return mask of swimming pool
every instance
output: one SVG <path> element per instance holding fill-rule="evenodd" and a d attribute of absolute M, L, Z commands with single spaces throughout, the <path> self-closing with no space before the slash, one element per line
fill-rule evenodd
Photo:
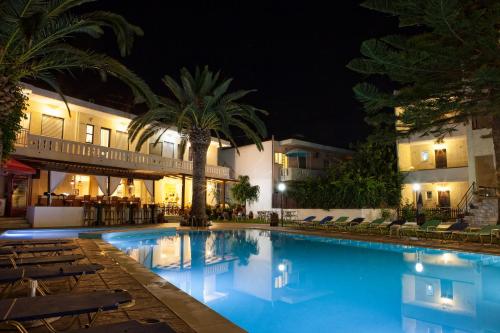
<path fill-rule="evenodd" d="M 195 232 L 179 232 L 169 231 L 113 233 L 105 236 L 108 241 L 156 273 L 238 325 L 251 332 L 384 332 L 429 333 L 500 332 L 500 257 L 495 256 L 338 239 L 254 230 Z"/>

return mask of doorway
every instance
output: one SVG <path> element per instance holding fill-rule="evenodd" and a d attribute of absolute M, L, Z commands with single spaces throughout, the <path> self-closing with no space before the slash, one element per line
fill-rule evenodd
<path fill-rule="evenodd" d="M 436 168 L 447 168 L 447 156 L 446 149 L 438 149 L 436 150 L 435 151 L 435 162 Z"/>
<path fill-rule="evenodd" d="M 442 208 L 447 208 L 451 207 L 450 196 L 450 191 L 438 191 L 438 206 Z"/>

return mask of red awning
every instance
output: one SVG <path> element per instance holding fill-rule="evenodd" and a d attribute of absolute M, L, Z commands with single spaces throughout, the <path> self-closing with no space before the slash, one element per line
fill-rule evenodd
<path fill-rule="evenodd" d="M 9 159 L 4 163 L 2 167 L 3 171 L 6 171 L 10 173 L 19 174 L 29 174 L 31 175 L 36 173 L 36 170 L 33 168 L 16 160 L 12 159 Z"/>

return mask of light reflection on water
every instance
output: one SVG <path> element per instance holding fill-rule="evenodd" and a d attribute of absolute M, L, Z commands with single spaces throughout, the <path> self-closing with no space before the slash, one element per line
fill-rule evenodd
<path fill-rule="evenodd" d="M 500 280 L 500 257 L 485 255 L 444 251 L 404 246 L 334 239 L 255 230 L 234 231 L 143 233 L 112 234 L 107 240 L 156 273 L 240 326 L 251 332 L 386 332 L 429 333 L 500 332 Z"/>

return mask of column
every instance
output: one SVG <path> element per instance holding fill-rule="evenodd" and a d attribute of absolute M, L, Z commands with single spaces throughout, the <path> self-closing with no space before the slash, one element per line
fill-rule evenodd
<path fill-rule="evenodd" d="M 226 182 L 224 179 L 222 182 L 221 197 L 222 195 L 221 202 L 222 208 L 225 208 L 225 194 L 226 186 Z"/>
<path fill-rule="evenodd" d="M 184 210 L 185 206 L 185 175 L 182 175 L 182 182 L 181 205 L 181 210 Z"/>

